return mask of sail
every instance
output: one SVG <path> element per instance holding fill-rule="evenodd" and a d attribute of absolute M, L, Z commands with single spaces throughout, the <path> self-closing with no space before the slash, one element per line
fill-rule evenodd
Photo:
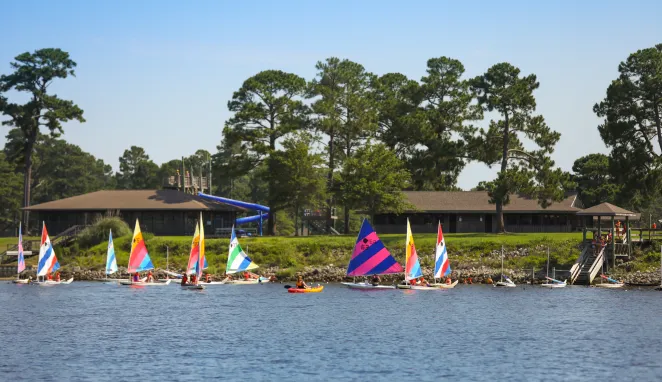
<path fill-rule="evenodd" d="M 52 245 L 44 222 L 43 224 L 41 241 L 38 264 L 37 276 L 44 276 L 57 270 L 61 267 L 60 266 L 55 253 Z"/>
<path fill-rule="evenodd" d="M 106 271 L 106 275 L 114 274 L 118 270 L 112 235 L 112 230 L 110 230 L 109 235 L 108 247 L 107 252 Z"/>
<path fill-rule="evenodd" d="M 348 266 L 347 273 L 348 276 L 361 276 L 400 273 L 404 270 L 402 267 L 395 259 L 385 247 L 368 221 L 364 219 Z"/>
<path fill-rule="evenodd" d="M 22 241 L 22 235 L 21 228 L 22 230 L 22 225 L 23 224 L 19 223 L 19 229 L 18 248 L 17 270 L 17 274 L 19 274 L 23 271 L 25 270 L 25 266 L 24 253 Z"/>
<path fill-rule="evenodd" d="M 409 219 L 407 219 L 406 253 L 405 274 L 406 281 L 417 278 L 422 277 L 422 272 L 414 242 L 413 236 L 410 228 Z"/>
<path fill-rule="evenodd" d="M 232 228 L 230 245 L 229 246 L 229 254 L 226 269 L 226 274 L 231 274 L 242 271 L 246 270 L 255 269 L 259 266 L 253 262 L 246 254 L 242 249 L 239 244 L 235 233 L 234 226 Z"/>
<path fill-rule="evenodd" d="M 154 268 L 147 250 L 139 224 L 138 219 L 136 219 L 136 223 L 132 240 L 131 250 L 127 272 L 132 273 L 140 272 L 152 269 Z"/>
<path fill-rule="evenodd" d="M 200 225 L 197 221 L 195 232 L 192 241 L 191 248 L 186 274 L 188 275 L 197 274 L 196 270 L 198 262 L 200 251 Z"/>
<path fill-rule="evenodd" d="M 199 225 L 200 229 L 199 252 L 198 263 L 197 261 L 196 271 L 199 281 L 202 275 L 202 271 L 207 268 L 207 263 L 205 254 L 205 250 L 204 229 L 203 222 L 202 213 L 200 213 Z"/>
<path fill-rule="evenodd" d="M 435 262 L 434 279 L 443 277 L 441 276 L 446 276 L 451 273 L 451 269 L 448 256 L 444 238 L 443 235 L 441 223 L 439 221 L 438 226 L 438 231 L 436 247 L 435 256 Z"/>

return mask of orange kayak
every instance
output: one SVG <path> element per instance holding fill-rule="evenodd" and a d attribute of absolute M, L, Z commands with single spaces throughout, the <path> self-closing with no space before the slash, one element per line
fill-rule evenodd
<path fill-rule="evenodd" d="M 291 288 L 288 289 L 288 293 L 317 293 L 322 292 L 322 291 L 324 287 L 325 286 L 319 285 L 318 286 L 307 289 Z"/>

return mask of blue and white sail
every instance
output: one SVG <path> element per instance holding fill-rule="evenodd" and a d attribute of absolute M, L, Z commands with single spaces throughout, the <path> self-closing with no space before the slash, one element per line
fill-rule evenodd
<path fill-rule="evenodd" d="M 231 240 L 229 246 L 229 252 L 227 264 L 226 269 L 226 274 L 231 274 L 236 273 L 241 271 L 245 271 L 258 268 L 258 265 L 253 262 L 247 255 L 240 246 L 233 227 L 232 226 Z"/>
<path fill-rule="evenodd" d="M 17 274 L 21 274 L 20 273 L 25 270 L 25 263 L 23 246 L 22 241 L 22 225 L 23 224 L 19 223 L 19 227 L 18 248 L 17 270 Z"/>
<path fill-rule="evenodd" d="M 107 252 L 107 257 L 105 273 L 108 275 L 115 273 L 118 269 L 112 236 L 112 230 L 110 230 L 109 237 Z"/>

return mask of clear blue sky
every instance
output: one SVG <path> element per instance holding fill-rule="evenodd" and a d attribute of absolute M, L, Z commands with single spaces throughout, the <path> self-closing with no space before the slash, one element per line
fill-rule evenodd
<path fill-rule="evenodd" d="M 221 139 L 222 124 L 228 118 L 227 101 L 246 78 L 264 69 L 282 69 L 310 79 L 315 75 L 314 63 L 331 56 L 352 59 L 376 74 L 400 72 L 418 80 L 424 73 L 427 59 L 444 55 L 463 61 L 469 77 L 478 75 L 497 62 L 507 61 L 519 67 L 524 74 L 536 73 L 542 86 L 537 92 L 538 112 L 544 115 L 549 125 L 563 134 L 553 158 L 568 171 L 576 158 L 590 152 L 607 152 L 596 131 L 598 122 L 592 111 L 593 104 L 603 98 L 608 83 L 617 76 L 617 65 L 632 52 L 662 42 L 662 2 L 658 1 L 388 1 L 152 1 L 54 1 L 6 0 L 2 2 L 0 73 L 8 73 L 10 61 L 19 53 L 46 47 L 58 47 L 69 52 L 78 65 L 77 78 L 61 81 L 52 88 L 63 98 L 72 99 L 85 110 L 86 124 L 66 124 L 64 138 L 118 168 L 118 157 L 131 145 L 142 146 L 156 163 L 193 153 L 199 147 L 213 152 Z M 474 163 L 465 169 L 458 185 L 466 189 L 493 177 L 494 171 Z"/>

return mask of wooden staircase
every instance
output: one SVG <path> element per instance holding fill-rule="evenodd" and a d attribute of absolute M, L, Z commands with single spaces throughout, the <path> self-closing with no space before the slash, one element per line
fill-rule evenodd
<path fill-rule="evenodd" d="M 55 236 L 51 237 L 51 244 L 54 246 L 58 245 L 63 246 L 73 242 L 77 237 L 87 226 L 85 225 L 76 225 L 69 228 Z M 14 256 L 7 256 L 8 252 L 13 252 L 18 250 L 18 244 L 7 245 L 7 249 L 0 253 L 0 264 L 9 263 L 16 260 Z M 41 240 L 28 240 L 23 242 L 23 247 L 24 251 L 32 251 L 32 255 L 38 254 L 41 243 Z"/>
<path fill-rule="evenodd" d="M 574 285 L 590 285 L 601 269 L 604 261 L 605 261 L 605 253 L 606 247 L 602 247 L 598 252 L 593 248 L 590 243 L 585 243 L 582 253 L 571 269 L 570 274 L 570 283 Z"/>

